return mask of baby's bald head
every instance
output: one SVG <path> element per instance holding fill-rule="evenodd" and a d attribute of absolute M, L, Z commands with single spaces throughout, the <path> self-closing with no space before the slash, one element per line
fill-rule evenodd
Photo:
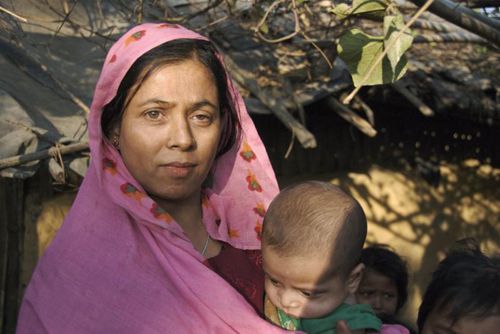
<path fill-rule="evenodd" d="M 347 274 L 358 264 L 361 252 L 366 236 L 367 225 L 365 216 L 361 207 L 357 201 L 338 187 L 329 183 L 316 181 L 308 181 L 285 188 L 272 202 L 264 220 L 262 246 L 271 248 L 282 257 L 319 255 L 332 257 L 333 271 L 340 272 Z"/>

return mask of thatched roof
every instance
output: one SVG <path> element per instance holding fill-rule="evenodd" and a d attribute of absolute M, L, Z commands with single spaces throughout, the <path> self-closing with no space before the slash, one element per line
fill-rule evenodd
<path fill-rule="evenodd" d="M 368 90 L 382 90 L 389 94 L 402 94 L 413 108 L 429 115 L 444 114 L 466 120 L 498 124 L 500 120 L 500 87 L 498 72 L 499 53 L 489 42 L 430 14 L 421 17 L 415 24 L 417 36 L 410 52 L 408 73 L 397 84 L 363 88 L 352 104 L 346 107 L 339 102 L 340 96 L 353 88 L 346 64 L 336 54 L 335 41 L 349 26 L 358 25 L 370 33 L 381 29 L 378 21 L 354 20 L 339 22 L 329 11 L 334 1 L 306 1 L 300 12 L 292 12 L 286 1 L 193 1 L 189 0 L 120 2 L 79 1 L 74 3 L 49 0 L 20 0 L 0 16 L 1 31 L 0 84 L 0 159 L 43 151 L 57 144 L 76 144 L 79 151 L 86 145 L 86 117 L 99 71 L 107 49 L 118 36 L 138 21 L 163 21 L 178 22 L 211 37 L 223 53 L 234 79 L 240 87 L 251 112 L 273 113 L 292 131 L 304 147 L 316 146 L 314 137 L 301 122 L 304 106 L 322 99 L 328 99 L 328 105 L 366 134 L 372 136 L 376 134 L 376 128 L 371 125 L 371 119 L 379 106 L 366 104 L 362 97 Z M 1 168 L 1 176 L 28 177 L 36 170 L 31 167 Z M 277 43 L 269 43 L 260 38 L 254 29 L 265 14 L 267 16 L 265 33 L 261 31 L 261 38 L 277 38 L 293 34 L 293 38 Z M 86 157 L 79 154 L 69 158 L 71 168 L 81 175 L 85 172 Z M 402 11 L 409 16 L 417 9 L 414 5 L 404 3 Z M 300 32 L 296 28 L 297 18 L 294 14 L 300 15 Z M 57 156 L 52 164 L 57 176 Z M 46 157 L 48 152 L 43 152 L 34 158 Z M 57 150 L 52 149 L 51 154 L 56 156 Z M 267 10 L 275 3 L 273 10 Z"/>

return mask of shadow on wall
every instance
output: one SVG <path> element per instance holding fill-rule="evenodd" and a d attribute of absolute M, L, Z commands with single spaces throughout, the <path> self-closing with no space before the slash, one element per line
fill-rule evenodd
<path fill-rule="evenodd" d="M 438 262 L 442 259 L 446 251 L 456 240 L 466 237 L 475 237 L 480 243 L 484 251 L 489 254 L 500 253 L 500 170 L 487 165 L 480 165 L 478 161 L 468 160 L 460 165 L 445 165 L 440 167 L 441 177 L 440 185 L 436 188 L 430 185 L 418 173 L 396 171 L 374 166 L 361 173 L 340 173 L 333 175 L 311 175 L 293 179 L 282 180 L 282 186 L 305 179 L 318 179 L 327 180 L 350 192 L 361 203 L 369 222 L 367 244 L 378 243 L 388 244 L 407 261 L 410 272 L 410 285 L 408 302 L 402 313 L 402 317 L 412 323 L 415 322 L 422 295 Z"/>

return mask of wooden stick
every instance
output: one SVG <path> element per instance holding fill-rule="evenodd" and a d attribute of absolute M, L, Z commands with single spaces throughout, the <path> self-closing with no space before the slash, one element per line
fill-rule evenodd
<path fill-rule="evenodd" d="M 429 107 L 421 100 L 416 96 L 409 91 L 402 83 L 398 82 L 394 82 L 392 85 L 395 90 L 402 95 L 411 103 L 425 116 L 429 117 L 434 115 L 434 111 Z"/>
<path fill-rule="evenodd" d="M 370 137 L 374 137 L 377 133 L 377 132 L 366 120 L 359 116 L 347 107 L 332 97 L 328 97 L 327 100 L 327 105 L 333 109 L 345 120 L 353 125 L 366 135 Z"/>
<path fill-rule="evenodd" d="M 286 127 L 292 131 L 304 148 L 315 148 L 317 145 L 315 136 L 291 115 L 283 105 L 283 101 L 272 96 L 265 90 L 259 87 L 257 82 L 251 73 L 249 73 L 240 67 L 226 54 L 224 58 L 225 63 L 228 68 L 231 75 L 239 84 L 246 88 L 255 96 L 267 107 L 271 110 L 274 114 Z"/>
<path fill-rule="evenodd" d="M 1 6 L 0 7 L 0 11 L 2 11 L 16 18 L 25 23 L 29 22 L 28 21 L 27 19 L 12 12 Z"/>
<path fill-rule="evenodd" d="M 55 150 L 56 146 L 52 147 L 52 148 L 37 152 L 27 154 L 23 155 L 19 155 L 8 158 L 2 159 L 0 161 L 0 170 L 5 168 L 12 167 L 23 164 L 33 161 L 44 159 L 50 157 Z M 59 146 L 61 156 L 62 155 L 86 150 L 90 147 L 87 142 L 82 142 L 73 144 Z"/>
<path fill-rule="evenodd" d="M 429 9 L 430 12 L 444 19 L 449 22 L 459 26 L 488 40 L 497 46 L 500 46 L 500 23 L 499 21 L 481 14 L 454 2 L 449 0 L 436 0 Z M 409 0 L 417 5 L 421 5 L 425 0 Z"/>
<path fill-rule="evenodd" d="M 375 125 L 375 122 L 374 113 L 370 106 L 363 101 L 357 94 L 354 99 L 355 102 L 359 104 L 360 107 L 364 110 L 369 123 L 373 126 Z"/>

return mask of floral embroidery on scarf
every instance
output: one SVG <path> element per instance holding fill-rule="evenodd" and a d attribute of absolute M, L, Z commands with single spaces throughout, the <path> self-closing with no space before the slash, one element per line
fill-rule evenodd
<path fill-rule="evenodd" d="M 256 159 L 256 155 L 255 154 L 252 150 L 251 148 L 245 140 L 243 143 L 242 151 L 241 149 L 240 155 L 242 158 L 248 162 L 251 162 L 251 160 L 255 160 Z"/>
<path fill-rule="evenodd" d="M 206 194 L 202 194 L 202 200 L 201 198 L 202 207 L 205 208 L 210 208 L 211 206 L 210 202 L 207 195 Z"/>
<path fill-rule="evenodd" d="M 113 160 L 106 158 L 104 158 L 103 161 L 104 170 L 108 172 L 113 176 L 117 174 L 116 164 Z"/>
<path fill-rule="evenodd" d="M 249 170 L 248 173 L 248 177 L 247 175 L 246 180 L 248 183 L 248 188 L 251 192 L 252 191 L 262 192 L 262 188 L 260 184 L 258 182 L 254 174 Z"/>
<path fill-rule="evenodd" d="M 257 219 L 256 224 L 254 229 L 257 234 L 257 239 L 260 240 L 261 240 L 262 236 L 262 222 L 261 224 L 259 220 L 258 221 Z"/>
<path fill-rule="evenodd" d="M 159 27 L 156 28 L 172 28 L 177 29 L 180 27 L 176 24 L 167 23 L 163 23 L 157 26 Z"/>
<path fill-rule="evenodd" d="M 166 222 L 166 223 L 170 223 L 174 220 L 173 219 L 164 209 L 157 205 L 157 203 L 153 203 L 152 207 L 151 207 L 150 211 L 154 216 L 155 218 L 160 219 Z"/>
<path fill-rule="evenodd" d="M 125 46 L 127 46 L 131 43 L 139 40 L 146 34 L 146 30 L 140 30 L 127 37 L 124 42 Z"/>
<path fill-rule="evenodd" d="M 132 198 L 138 201 L 140 201 L 146 195 L 141 192 L 135 187 L 131 184 L 129 183 L 125 183 L 120 186 L 121 191 L 127 196 Z"/>
<path fill-rule="evenodd" d="M 117 57 L 116 55 L 113 55 L 109 61 L 109 63 L 114 63 L 116 61 Z"/>
<path fill-rule="evenodd" d="M 263 203 L 257 203 L 256 207 L 253 208 L 253 211 L 261 217 L 264 217 L 266 213 L 266 210 Z"/>
<path fill-rule="evenodd" d="M 236 229 L 232 229 L 230 228 L 228 232 L 229 237 L 232 238 L 239 238 L 239 231 Z"/>

